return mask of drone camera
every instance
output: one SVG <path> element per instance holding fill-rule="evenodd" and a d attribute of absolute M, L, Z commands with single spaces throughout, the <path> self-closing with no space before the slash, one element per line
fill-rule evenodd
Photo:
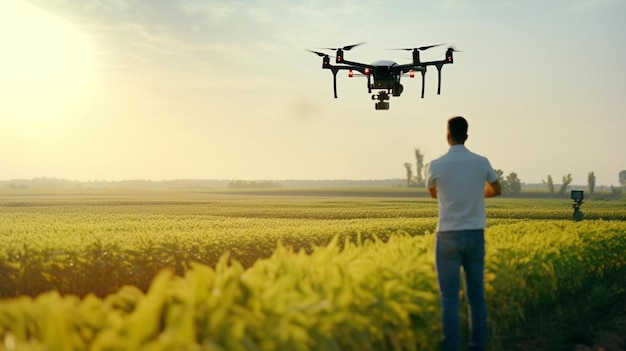
<path fill-rule="evenodd" d="M 378 110 L 389 110 L 389 103 L 384 101 L 380 101 L 375 104 L 375 109 Z"/>
<path fill-rule="evenodd" d="M 584 191 L 580 190 L 572 190 L 571 193 L 571 199 L 576 201 L 585 199 L 584 198 Z"/>

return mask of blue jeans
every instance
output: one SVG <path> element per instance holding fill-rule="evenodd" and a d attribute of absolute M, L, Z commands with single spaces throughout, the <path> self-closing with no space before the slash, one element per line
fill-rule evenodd
<path fill-rule="evenodd" d="M 435 257 L 442 311 L 442 321 L 444 338 L 442 347 L 443 351 L 459 351 L 461 342 L 460 309 L 459 293 L 460 289 L 460 268 L 463 267 L 468 303 L 468 309 L 470 320 L 470 350 L 486 350 L 487 328 L 487 309 L 484 288 L 484 262 L 485 252 L 484 229 L 474 230 L 446 231 L 436 233 Z"/>

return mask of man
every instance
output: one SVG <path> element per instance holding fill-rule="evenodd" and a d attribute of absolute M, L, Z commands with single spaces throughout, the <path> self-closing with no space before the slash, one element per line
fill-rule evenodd
<path fill-rule="evenodd" d="M 484 231 L 486 220 L 484 197 L 493 197 L 501 194 L 501 187 L 497 175 L 486 158 L 471 152 L 464 146 L 467 136 L 468 122 L 462 117 L 453 117 L 448 120 L 447 129 L 447 138 L 450 149 L 445 155 L 431 162 L 427 172 L 426 185 L 432 197 L 438 199 L 439 210 L 435 250 L 436 267 L 442 308 L 443 339 L 443 351 L 459 351 L 461 335 L 459 310 L 460 268 L 463 267 L 470 318 L 470 350 L 486 350 L 487 328 L 487 310 L 484 292 L 484 258 L 485 254 Z"/>

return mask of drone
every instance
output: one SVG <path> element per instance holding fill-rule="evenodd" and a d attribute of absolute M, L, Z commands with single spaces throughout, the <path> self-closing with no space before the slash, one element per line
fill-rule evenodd
<path fill-rule="evenodd" d="M 367 77 L 367 85 L 368 93 L 372 94 L 372 90 L 379 90 L 370 97 L 376 101 L 375 106 L 375 110 L 389 110 L 389 104 L 390 94 L 395 97 L 399 97 L 403 91 L 403 86 L 400 82 L 401 77 L 408 74 L 409 78 L 415 78 L 415 72 L 420 72 L 422 77 L 422 87 L 421 98 L 424 98 L 425 81 L 425 77 L 427 66 L 435 66 L 438 72 L 438 84 L 437 93 L 439 96 L 441 89 L 441 71 L 444 65 L 453 63 L 453 52 L 459 52 L 451 47 L 447 48 L 444 60 L 438 61 L 421 62 L 420 57 L 420 52 L 434 47 L 445 45 L 440 44 L 411 48 L 389 49 L 390 50 L 403 50 L 412 52 L 412 63 L 404 64 L 399 64 L 393 61 L 387 60 L 381 60 L 368 64 L 346 60 L 344 56 L 344 51 L 349 51 L 355 47 L 365 43 L 360 43 L 337 48 L 320 48 L 324 50 L 336 51 L 335 62 L 337 65 L 330 64 L 330 55 L 325 53 L 311 50 L 307 50 L 317 55 L 322 58 L 322 69 L 329 69 L 333 75 L 333 83 L 334 97 L 337 98 L 337 73 L 341 70 L 348 70 L 348 77 L 355 77 L 354 71 L 359 72 L 358 76 L 363 76 Z"/>

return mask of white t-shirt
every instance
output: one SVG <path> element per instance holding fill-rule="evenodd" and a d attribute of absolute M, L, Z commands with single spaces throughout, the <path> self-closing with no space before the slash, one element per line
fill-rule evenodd
<path fill-rule="evenodd" d="M 487 158 L 471 152 L 463 145 L 453 145 L 445 155 L 432 161 L 427 170 L 426 185 L 429 189 L 436 186 L 439 209 L 437 231 L 445 231 L 483 229 L 486 227 L 486 219 L 484 197 L 485 182 L 493 183 L 498 177 Z"/>

